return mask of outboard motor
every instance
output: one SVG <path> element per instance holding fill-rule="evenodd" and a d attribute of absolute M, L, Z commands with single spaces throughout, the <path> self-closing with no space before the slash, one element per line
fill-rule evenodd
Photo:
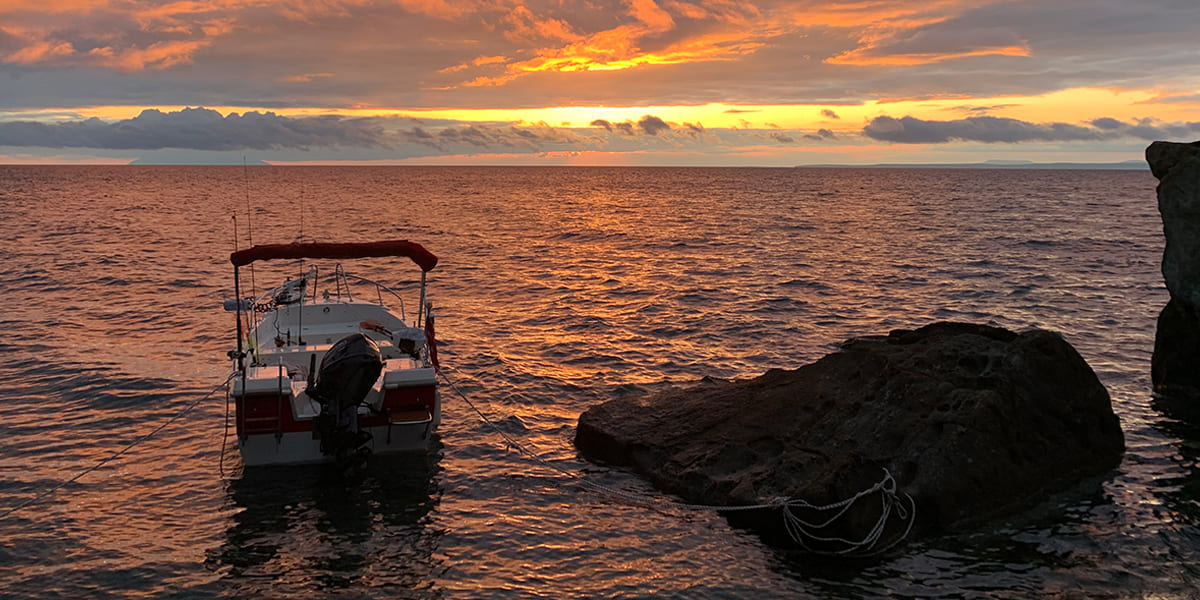
<path fill-rule="evenodd" d="M 317 422 L 317 429 L 322 441 L 323 454 L 336 456 L 341 462 L 355 454 L 364 455 L 370 451 L 362 446 L 371 439 L 370 433 L 358 430 L 357 409 L 380 375 L 384 364 L 377 344 L 362 333 L 354 333 L 337 341 L 324 356 L 315 377 L 309 383 L 307 394 L 321 402 L 322 410 Z"/>

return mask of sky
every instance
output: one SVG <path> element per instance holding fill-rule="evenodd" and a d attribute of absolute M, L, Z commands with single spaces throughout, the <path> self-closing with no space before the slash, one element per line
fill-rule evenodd
<path fill-rule="evenodd" d="M 1007 161 L 1107 163 L 1140 159 L 1149 142 L 1200 140 L 1200 3 L 1196 0 L 863 0 L 857 1 L 607 0 L 0 0 L 0 163 L 107 163 L 766 166 Z"/>

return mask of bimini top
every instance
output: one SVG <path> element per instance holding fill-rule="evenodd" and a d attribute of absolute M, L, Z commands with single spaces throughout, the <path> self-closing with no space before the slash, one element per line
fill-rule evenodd
<path fill-rule="evenodd" d="M 425 272 L 430 271 L 437 265 L 438 258 L 419 244 L 404 240 L 385 241 L 358 243 L 304 243 L 257 245 L 247 249 L 234 252 L 230 255 L 230 261 L 236 267 L 244 266 L 253 262 L 263 260 L 308 258 L 331 259 L 341 259 L 387 257 L 393 256 L 409 258 Z"/>

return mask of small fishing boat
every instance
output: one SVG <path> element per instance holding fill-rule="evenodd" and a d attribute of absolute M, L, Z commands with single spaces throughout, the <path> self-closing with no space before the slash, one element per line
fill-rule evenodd
<path fill-rule="evenodd" d="M 238 446 L 245 466 L 329 462 L 356 465 L 372 454 L 424 450 L 440 422 L 441 404 L 436 378 L 437 361 L 432 306 L 426 296 L 426 274 L 436 266 L 438 258 L 417 243 L 396 240 L 364 243 L 306 243 L 259 245 L 232 253 L 236 300 L 225 301 L 225 309 L 237 313 L 237 349 L 229 353 L 236 371 L 231 381 Z M 308 259 L 332 261 L 383 257 L 405 257 L 420 267 L 419 299 L 415 316 L 410 322 L 401 296 L 379 282 L 348 274 L 339 262 L 323 275 Z M 240 269 L 255 262 L 284 259 L 304 260 L 301 273 L 259 296 L 242 298 Z"/>

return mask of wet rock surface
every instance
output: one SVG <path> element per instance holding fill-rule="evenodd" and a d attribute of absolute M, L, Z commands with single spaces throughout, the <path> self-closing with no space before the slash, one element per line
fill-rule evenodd
<path fill-rule="evenodd" d="M 918 510 L 909 538 L 960 530 L 1039 502 L 1052 492 L 1070 488 L 1082 478 L 1111 469 L 1120 462 L 1125 442 L 1107 392 L 1081 356 L 1060 335 L 1039 329 L 1019 334 L 992 326 L 942 322 L 917 329 L 848 340 L 841 350 L 796 370 L 773 370 L 747 381 L 711 382 L 650 396 L 618 398 L 593 407 L 581 415 L 575 444 L 588 459 L 633 468 L 660 489 L 694 503 L 726 506 L 756 504 L 783 495 L 821 505 L 846 499 L 880 481 L 885 469 L 893 476 L 900 492 L 910 495 Z M 879 520 L 881 503 L 866 498 L 827 531 L 852 540 L 862 539 Z M 779 515 L 765 509 L 756 513 L 730 513 L 731 519 L 754 528 L 770 540 L 786 541 Z M 898 536 L 908 524 L 892 519 L 888 536 Z"/>
<path fill-rule="evenodd" d="M 1170 294 L 1170 301 L 1159 316 L 1152 366 L 1152 377 L 1156 392 L 1174 399 L 1200 403 L 1200 142 L 1184 143 L 1155 142 L 1146 149 L 1146 158 L 1152 172 L 1159 181 L 1157 188 L 1158 207 L 1163 221 L 1165 244 L 1162 266 L 1164 280 Z"/>

